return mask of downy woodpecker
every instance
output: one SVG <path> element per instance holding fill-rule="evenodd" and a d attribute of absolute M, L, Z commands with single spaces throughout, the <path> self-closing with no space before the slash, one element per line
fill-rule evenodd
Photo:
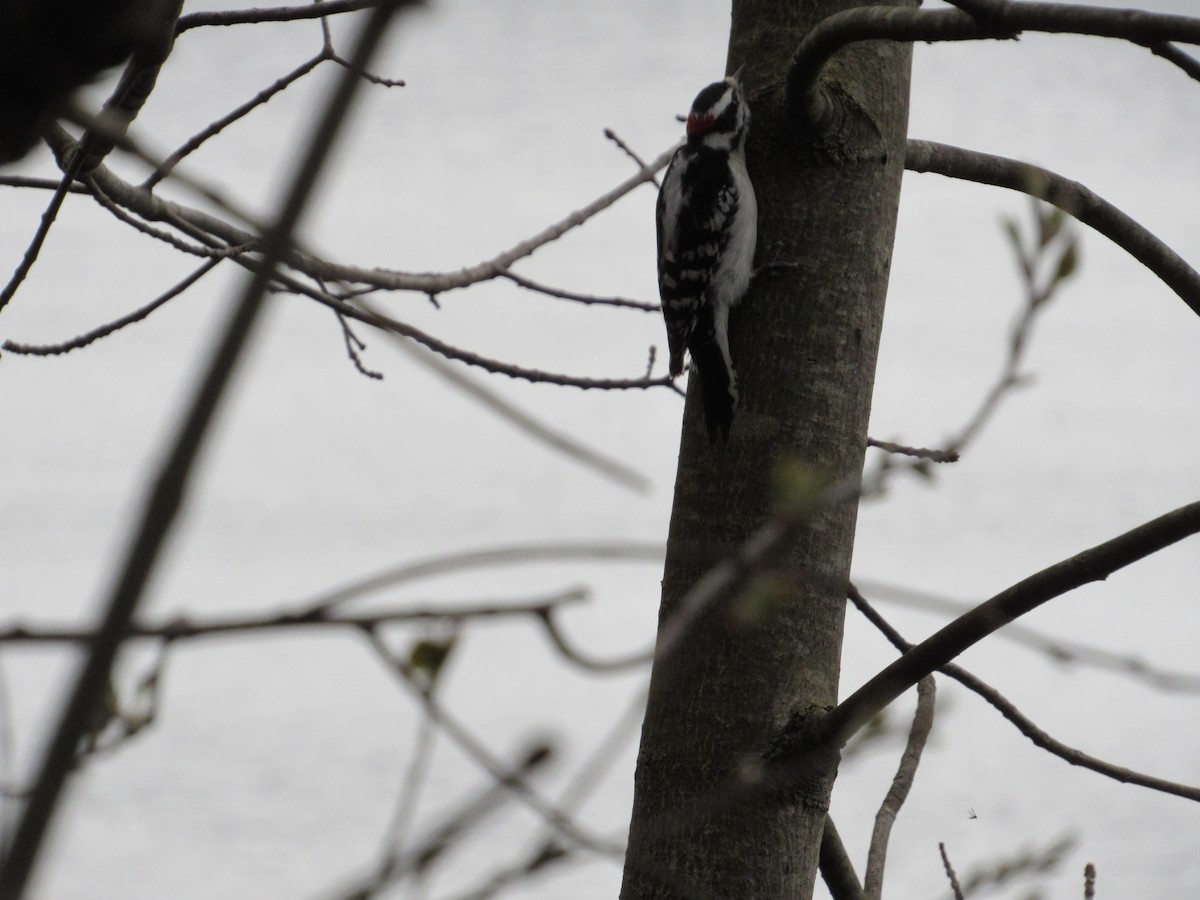
<path fill-rule="evenodd" d="M 729 351 L 727 334 L 729 310 L 741 300 L 750 284 L 757 234 L 757 208 L 754 190 L 746 169 L 744 151 L 751 116 L 736 74 L 701 90 L 693 103 L 686 124 L 687 139 L 671 160 L 660 190 L 656 209 L 659 289 L 668 336 L 671 376 L 682 374 L 685 349 L 689 352 L 700 377 L 709 440 L 727 439 L 738 400 L 736 375 Z"/>

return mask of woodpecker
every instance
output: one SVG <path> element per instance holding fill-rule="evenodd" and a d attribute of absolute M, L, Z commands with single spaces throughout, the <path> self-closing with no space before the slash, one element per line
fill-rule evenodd
<path fill-rule="evenodd" d="M 751 115 L 738 80 L 739 73 L 705 87 L 696 97 L 686 120 L 686 141 L 675 153 L 664 176 L 656 208 L 659 290 L 668 338 L 670 375 L 682 374 L 685 350 L 689 352 L 700 379 L 709 441 L 727 438 L 738 401 L 737 380 L 728 345 L 728 312 L 744 297 L 751 280 L 757 236 L 757 206 L 754 190 L 746 169 L 744 151 Z"/>

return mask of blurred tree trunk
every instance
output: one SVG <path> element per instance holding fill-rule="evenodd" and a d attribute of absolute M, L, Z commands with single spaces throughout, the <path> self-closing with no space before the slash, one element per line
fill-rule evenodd
<path fill-rule="evenodd" d="M 835 143 L 818 153 L 786 113 L 782 87 L 791 57 L 803 36 L 822 18 L 860 1 L 734 0 L 728 70 L 747 64 L 742 78 L 754 112 L 747 158 L 760 209 L 758 261 L 800 264 L 762 273 L 731 322 L 731 348 L 740 377 L 741 403 L 728 445 L 708 444 L 695 378 L 689 387 L 663 583 L 659 631 L 699 576 L 745 543 L 771 516 L 773 472 L 781 461 L 792 460 L 841 480 L 861 473 L 897 212 L 906 132 L 911 48 L 889 42 L 859 43 L 837 55 L 824 76 L 865 109 L 880 131 L 861 145 Z M 728 791 L 738 772 L 754 766 L 793 712 L 833 705 L 837 698 L 846 586 L 852 553 L 857 503 L 830 509 L 804 524 L 777 561 L 807 574 L 759 624 L 748 624 L 746 595 L 709 609 L 668 656 L 655 661 L 638 762 L 622 899 L 713 897 L 734 900 L 810 898 L 835 765 L 788 797 L 728 806 L 702 801 Z"/>

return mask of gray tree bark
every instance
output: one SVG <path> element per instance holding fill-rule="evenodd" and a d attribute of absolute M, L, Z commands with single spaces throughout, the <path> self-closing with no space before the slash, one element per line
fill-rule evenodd
<path fill-rule="evenodd" d="M 709 568 L 735 551 L 771 517 L 774 470 L 787 459 L 840 480 L 861 474 L 903 168 L 911 47 L 883 41 L 853 45 L 834 59 L 824 73 L 833 96 L 859 115 L 845 129 L 816 141 L 790 116 L 784 88 L 789 61 L 801 39 L 823 16 L 860 4 L 843 0 L 734 0 L 728 70 L 747 64 L 742 78 L 754 113 L 747 158 L 760 209 L 758 263 L 798 263 L 761 273 L 731 321 L 731 348 L 740 379 L 741 402 L 728 445 L 709 445 L 695 378 L 689 385 L 660 607 L 660 635 L 686 593 Z M 748 621 L 746 595 L 713 604 L 654 666 L 636 773 L 634 806 L 621 897 L 625 900 L 708 897 L 745 900 L 811 897 L 836 760 L 832 758 L 786 795 L 741 790 L 793 713 L 815 714 L 836 703 L 845 602 L 858 504 L 849 501 L 804 521 L 777 558 L 779 564 L 806 574 L 756 622 Z"/>

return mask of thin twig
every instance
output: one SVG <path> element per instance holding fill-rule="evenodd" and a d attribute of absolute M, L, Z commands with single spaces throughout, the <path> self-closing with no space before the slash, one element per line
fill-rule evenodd
<path fill-rule="evenodd" d="M 221 257 L 207 260 L 181 281 L 144 306 L 114 321 L 62 343 L 37 345 L 6 340 L 0 348 L 7 352 L 26 355 L 47 356 L 63 354 L 86 346 L 121 329 L 144 319 L 156 310 L 184 292 L 221 262 Z"/>
<path fill-rule="evenodd" d="M 989 703 L 1035 745 L 1073 765 L 1077 765 L 1123 783 L 1129 783 L 1200 802 L 1200 788 L 1168 781 L 1111 764 L 1062 743 L 1043 731 L 997 690 L 956 664 L 947 662 L 937 670 L 959 682 Z M 865 599 L 852 584 L 847 595 L 858 610 L 902 653 L 907 653 L 913 648 Z"/>
<path fill-rule="evenodd" d="M 510 789 L 515 785 L 524 783 L 524 779 L 550 760 L 554 752 L 549 745 L 538 744 L 525 751 L 517 764 L 507 768 L 495 782 L 484 788 L 449 815 L 415 848 L 404 855 L 387 859 L 379 870 L 335 892 L 332 896 L 346 900 L 368 900 L 406 877 L 421 878 L 470 830 L 477 827 L 508 798 Z"/>
<path fill-rule="evenodd" d="M 673 148 L 652 161 L 648 167 L 535 235 L 485 261 L 450 272 L 411 273 L 335 263 L 296 251 L 287 255 L 287 264 L 295 270 L 319 281 L 352 283 L 384 290 L 405 290 L 435 295 L 501 276 L 515 263 L 581 225 L 651 179 L 670 159 Z M 239 228 L 224 220 L 194 208 L 168 201 L 121 178 L 102 164 L 92 174 L 107 194 L 124 207 L 151 221 L 182 222 L 199 229 L 227 244 L 240 245 L 255 241 L 259 235 Z M 63 128 L 49 129 L 46 139 L 58 158 L 66 160 L 78 144 Z M 235 216 L 253 224 L 253 218 L 243 210 L 231 210 Z M 188 184 L 207 196 L 213 193 L 211 188 Z M 147 158 L 155 167 L 161 162 L 147 153 Z M 218 196 L 210 200 L 227 205 L 227 201 Z"/>
<path fill-rule="evenodd" d="M 1107 578 L 1111 574 L 1200 531 L 1200 502 L 1196 502 L 1154 519 L 1119 536 L 1029 576 L 938 631 L 868 681 L 821 720 L 815 740 L 822 745 L 839 747 L 870 719 L 920 679 L 944 666 L 958 655 L 1013 620 L 1052 599 L 1084 585 Z"/>
<path fill-rule="evenodd" d="M 602 782 L 602 778 L 619 759 L 620 751 L 637 732 L 642 720 L 645 706 L 645 687 L 636 692 L 634 700 L 614 723 L 606 736 L 579 767 L 558 798 L 557 807 L 565 812 L 578 808 L 583 802 Z M 487 900 L 511 885 L 529 878 L 552 864 L 560 864 L 572 858 L 570 849 L 562 845 L 553 829 L 546 828 L 538 839 L 533 842 L 534 849 L 526 858 L 492 873 L 480 886 L 457 896 L 454 900 Z"/>
<path fill-rule="evenodd" d="M 259 92 L 252 98 L 218 119 L 190 138 L 163 160 L 139 187 L 150 190 L 171 173 L 180 161 L 202 146 L 205 142 L 271 99 L 314 69 L 318 65 L 330 57 L 322 51 Z"/>
<path fill-rule="evenodd" d="M 633 309 L 653 313 L 661 313 L 661 304 L 616 297 L 604 297 L 568 291 L 544 285 L 510 271 L 504 271 L 501 275 L 524 289 L 561 299 L 577 302 L 586 305 L 599 305 Z"/>
<path fill-rule="evenodd" d="M 935 463 L 953 463 L 959 460 L 959 453 L 953 450 L 920 448 L 898 444 L 890 441 L 878 440 L 868 437 L 867 446 L 879 449 L 885 452 L 913 457 L 919 459 L 925 459 Z"/>
<path fill-rule="evenodd" d="M 1166 670 L 1140 657 L 1048 635 L 1019 623 L 1012 623 L 996 633 L 996 638 L 1016 643 L 1041 653 L 1055 663 L 1093 667 L 1142 682 L 1156 690 L 1185 693 L 1200 693 L 1200 674 Z M 968 612 L 975 604 L 877 581 L 856 579 L 856 583 L 866 592 L 889 602 L 953 618 Z"/>
<path fill-rule="evenodd" d="M 504 767 L 476 737 L 429 695 L 415 684 L 405 666 L 397 660 L 375 629 L 366 629 L 362 632 L 377 655 L 418 700 L 428 716 L 498 784 L 502 784 L 562 836 L 575 844 L 603 856 L 621 858 L 625 847 L 588 834 L 566 814 L 543 799 L 522 780 L 509 781 Z"/>
<path fill-rule="evenodd" d="M 606 138 L 614 143 L 641 168 L 645 169 L 648 167 L 644 160 L 622 139 L 610 128 L 605 128 L 603 133 Z M 654 177 L 653 182 L 656 187 L 660 187 L 658 179 Z"/>
<path fill-rule="evenodd" d="M 865 870 L 864 889 L 867 900 L 877 900 L 881 897 L 888 842 L 893 824 L 911 788 L 920 759 L 934 720 L 936 689 L 934 677 L 928 674 L 918 682 L 918 701 L 907 743 L 897 772 L 876 816 Z"/>
<path fill-rule="evenodd" d="M 447 362 L 439 355 L 415 341 L 405 339 L 391 331 L 384 331 L 394 347 L 462 392 L 528 436 L 550 447 L 568 458 L 637 493 L 646 494 L 652 488 L 649 478 L 626 464 L 582 443 L 559 430 L 551 428 L 503 397 L 499 393 Z M 359 300 L 359 304 L 377 316 L 376 308 Z"/>
<path fill-rule="evenodd" d="M 367 368 L 361 358 L 361 351 L 366 349 L 366 344 L 354 333 L 345 317 L 339 313 L 334 312 L 342 332 L 344 345 L 348 356 L 357 371 L 364 376 L 373 380 L 383 380 L 384 376 L 381 372 Z"/>
<path fill-rule="evenodd" d="M 39 226 L 26 248 L 21 261 L 0 293 L 0 312 L 7 305 L 24 281 L 37 259 L 68 192 L 74 181 L 74 176 L 78 169 L 78 165 L 72 162 L 64 173 L 40 220 Z"/>
<path fill-rule="evenodd" d="M 327 592 L 300 604 L 301 617 L 317 617 L 327 615 L 340 606 L 376 592 L 427 578 L 459 573 L 478 568 L 558 561 L 626 561 L 661 562 L 664 551 L 660 544 L 626 542 L 515 544 L 440 555 L 386 569 Z"/>
<path fill-rule="evenodd" d="M 587 598 L 586 591 L 572 589 L 525 601 L 497 600 L 476 600 L 471 602 L 411 604 L 403 608 L 384 610 L 372 613 L 327 615 L 327 608 L 316 609 L 310 604 L 302 604 L 295 608 L 271 613 L 205 617 L 179 617 L 163 622 L 134 622 L 127 629 L 126 640 L 150 639 L 176 642 L 227 636 L 279 631 L 330 628 L 372 629 L 391 624 L 440 622 L 457 623 L 472 621 L 513 618 L 540 618 L 550 610 L 580 602 Z M 15 625 L 0 630 L 0 644 L 51 644 L 60 643 L 86 645 L 94 638 L 94 631 L 88 628 L 59 626 Z"/>
<path fill-rule="evenodd" d="M 612 672 L 643 666 L 650 662 L 654 655 L 654 650 L 643 651 L 612 660 L 599 660 L 584 655 L 569 644 L 558 625 L 555 608 L 546 607 L 537 615 L 552 644 L 566 660 L 586 670 L 597 672 Z"/>
<path fill-rule="evenodd" d="M 61 178 L 57 179 L 35 177 L 16 175 L 0 175 L 0 186 L 20 188 L 30 188 L 48 190 L 57 190 L 62 182 Z M 83 194 L 89 193 L 88 189 L 81 185 L 72 183 L 67 190 L 68 193 Z"/>
<path fill-rule="evenodd" d="M 946 875 L 950 882 L 951 887 L 955 900 L 966 900 L 956 874 L 948 856 L 944 843 L 939 842 L 939 850 Z"/>

